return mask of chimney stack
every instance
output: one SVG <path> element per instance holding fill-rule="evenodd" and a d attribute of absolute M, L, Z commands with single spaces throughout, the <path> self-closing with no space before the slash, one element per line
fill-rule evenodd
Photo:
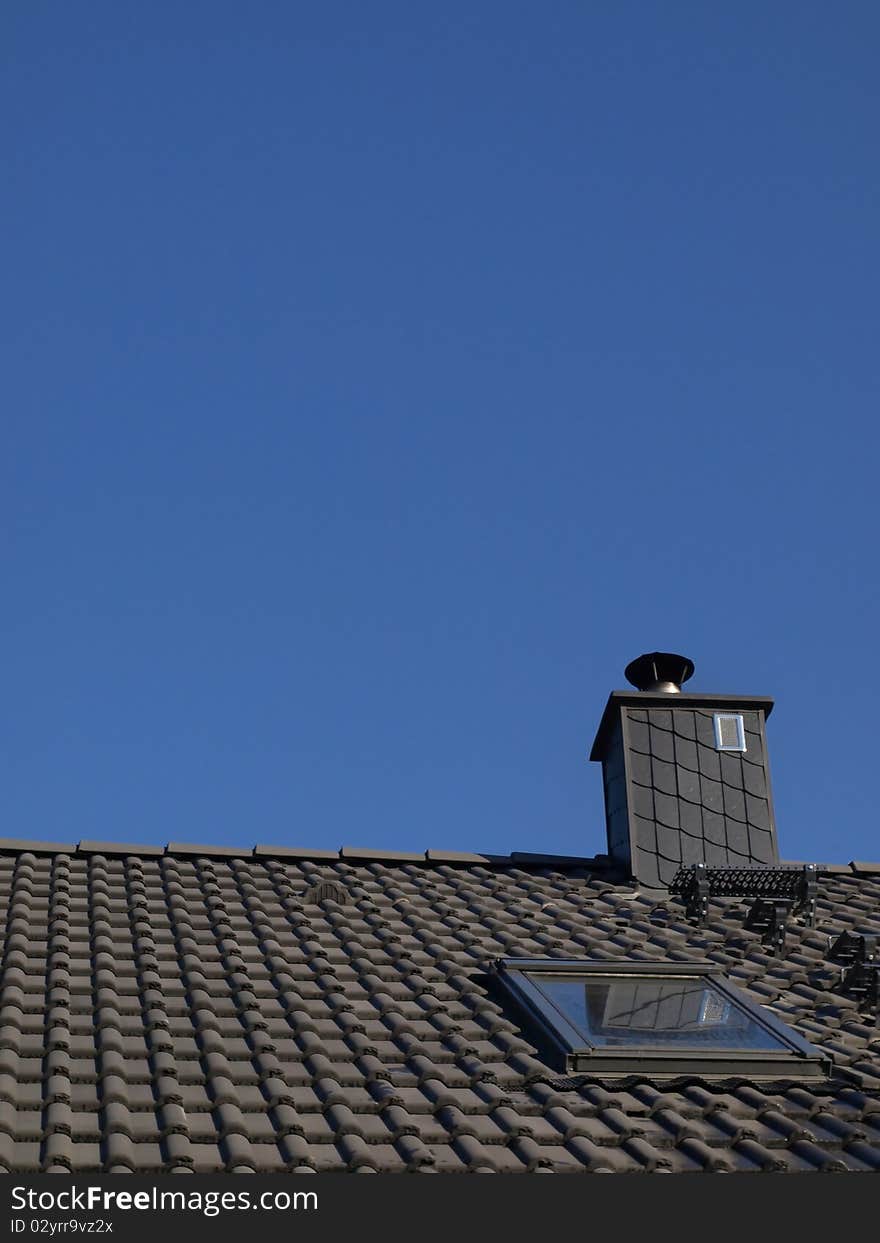
<path fill-rule="evenodd" d="M 700 862 L 712 867 L 750 867 L 779 864 L 779 856 L 766 750 L 765 723 L 774 701 L 765 697 L 686 693 L 681 688 L 694 672 L 694 664 L 684 656 L 654 652 L 637 657 L 624 672 L 637 691 L 613 691 L 606 705 L 589 759 L 602 762 L 609 855 L 643 887 L 667 888 L 681 867 Z"/>

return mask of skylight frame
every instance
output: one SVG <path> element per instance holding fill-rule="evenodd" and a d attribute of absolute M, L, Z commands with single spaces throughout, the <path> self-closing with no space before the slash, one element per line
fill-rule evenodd
<path fill-rule="evenodd" d="M 736 989 L 712 962 L 651 962 L 514 958 L 502 958 L 494 964 L 501 985 L 527 1013 L 543 1051 L 566 1073 L 591 1073 L 621 1076 L 643 1075 L 655 1078 L 670 1078 L 693 1074 L 715 1077 L 745 1076 L 755 1079 L 781 1079 L 814 1080 L 828 1077 L 832 1065 L 829 1058 L 769 1012 Z M 783 1046 L 777 1050 L 659 1049 L 650 1044 L 609 1047 L 589 1042 L 583 1033 L 545 996 L 529 975 L 570 975 L 574 978 L 636 976 L 652 978 L 689 977 L 702 979 Z"/>

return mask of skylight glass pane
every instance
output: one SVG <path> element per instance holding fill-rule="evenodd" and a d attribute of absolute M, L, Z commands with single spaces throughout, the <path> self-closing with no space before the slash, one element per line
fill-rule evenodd
<path fill-rule="evenodd" d="M 668 1050 L 787 1050 L 787 1046 L 701 977 L 599 976 L 577 979 L 567 976 L 529 974 L 534 984 L 583 1036 L 586 1044 L 602 1048 L 634 1048 Z"/>

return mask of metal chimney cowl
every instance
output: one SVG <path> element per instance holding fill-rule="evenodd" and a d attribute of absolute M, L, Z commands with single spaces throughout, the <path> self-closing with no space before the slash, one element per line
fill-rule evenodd
<path fill-rule="evenodd" d="M 656 652 L 642 655 L 628 664 L 624 672 L 627 680 L 639 690 L 679 694 L 682 686 L 694 673 L 694 665 L 691 660 L 683 656 L 671 653 Z"/>

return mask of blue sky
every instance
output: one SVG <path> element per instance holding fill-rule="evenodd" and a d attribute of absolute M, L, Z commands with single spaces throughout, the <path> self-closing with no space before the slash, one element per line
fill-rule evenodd
<path fill-rule="evenodd" d="M 656 648 L 688 653 L 698 668 L 689 689 L 776 696 L 768 732 L 782 852 L 787 858 L 880 858 L 876 832 L 878 267 L 880 257 L 877 51 L 880 11 L 871 3 L 449 3 L 52 3 L 12 0 L 2 29 L 3 329 L 0 567 L 3 582 L 0 783 L 3 835 L 48 839 L 591 852 L 605 849 L 600 772 L 585 759 L 608 692 L 631 657 Z"/>

